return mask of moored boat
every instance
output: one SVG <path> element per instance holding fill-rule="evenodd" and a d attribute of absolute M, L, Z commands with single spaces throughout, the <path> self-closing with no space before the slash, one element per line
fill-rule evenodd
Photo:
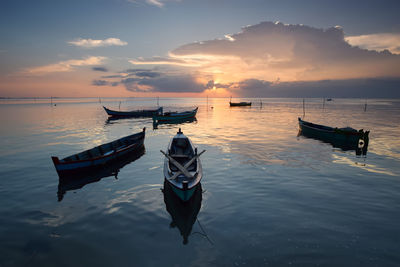
<path fill-rule="evenodd" d="M 186 119 L 195 118 L 196 115 L 198 110 L 198 107 L 197 107 L 193 110 L 181 112 L 166 112 L 161 115 L 154 115 L 153 117 L 153 121 L 156 122 L 162 122 L 177 121 Z"/>
<path fill-rule="evenodd" d="M 330 143 L 335 146 L 347 150 L 366 149 L 368 145 L 369 141 L 369 131 L 364 131 L 363 129 L 357 130 L 350 127 L 340 128 L 335 128 L 327 126 L 316 124 L 302 120 L 301 118 L 298 118 L 300 131 L 302 135 Z"/>
<path fill-rule="evenodd" d="M 230 98 L 230 102 L 229 103 L 231 107 L 242 106 L 251 106 L 252 103 L 250 102 L 232 102 Z"/>
<path fill-rule="evenodd" d="M 191 197 L 202 178 L 202 166 L 199 156 L 205 152 L 205 149 L 199 154 L 189 138 L 184 135 L 180 128 L 176 135 L 171 139 L 166 152 L 160 151 L 165 155 L 164 166 L 164 175 L 165 179 L 171 186 L 176 195 L 183 201 L 188 201 Z"/>
<path fill-rule="evenodd" d="M 83 187 L 89 184 L 97 182 L 107 177 L 115 177 L 115 179 L 118 179 L 118 175 L 120 170 L 125 166 L 135 161 L 145 154 L 145 147 L 143 146 L 131 153 L 127 154 L 115 161 L 110 162 L 100 167 L 94 169 L 87 172 L 83 171 L 75 173 L 72 175 L 67 175 L 59 176 L 59 181 L 57 194 L 58 198 L 58 202 L 62 200 L 67 191 L 74 191 Z"/>
<path fill-rule="evenodd" d="M 109 109 L 103 106 L 104 109 L 109 116 L 116 118 L 120 118 L 139 117 L 151 117 L 155 115 L 158 115 L 163 113 L 163 109 L 164 108 L 160 107 L 156 109 L 143 110 L 125 111 L 117 111 Z"/>
<path fill-rule="evenodd" d="M 116 140 L 70 156 L 62 159 L 53 156 L 52 160 L 59 176 L 66 176 L 85 171 L 95 169 L 105 164 L 124 157 L 130 153 L 142 150 L 144 145 L 145 131 L 144 127 L 142 132 L 130 135 Z"/>

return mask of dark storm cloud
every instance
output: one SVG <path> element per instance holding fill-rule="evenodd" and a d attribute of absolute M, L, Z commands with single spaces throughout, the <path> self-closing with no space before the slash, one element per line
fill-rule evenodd
<path fill-rule="evenodd" d="M 165 75 L 156 77 L 134 78 L 130 78 L 122 79 L 121 82 L 129 91 L 150 92 L 201 92 L 205 89 L 205 85 L 198 83 L 192 75 L 186 74 L 181 74 L 179 75 Z"/>
<path fill-rule="evenodd" d="M 94 71 L 107 72 L 108 72 L 108 69 L 104 67 L 92 67 L 93 72 Z"/>
<path fill-rule="evenodd" d="M 92 85 L 97 86 L 104 86 L 109 85 L 109 82 L 105 80 L 93 80 L 92 83 Z"/>
<path fill-rule="evenodd" d="M 301 82 L 284 82 L 276 84 L 266 81 L 253 79 L 245 80 L 235 85 L 241 90 L 237 91 L 243 96 L 254 97 L 305 97 L 309 98 L 316 97 L 343 97 L 366 98 L 400 98 L 400 78 L 371 78 L 369 79 L 358 79 L 336 80 L 328 80 Z"/>

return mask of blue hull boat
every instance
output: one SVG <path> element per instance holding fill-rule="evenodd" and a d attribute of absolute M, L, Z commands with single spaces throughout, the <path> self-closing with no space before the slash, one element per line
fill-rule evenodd
<path fill-rule="evenodd" d="M 130 135 L 119 139 L 93 148 L 61 159 L 53 155 L 52 160 L 59 176 L 67 176 L 84 171 L 92 170 L 111 162 L 115 161 L 127 156 L 129 154 L 143 149 L 145 134 L 145 127 L 142 132 Z"/>

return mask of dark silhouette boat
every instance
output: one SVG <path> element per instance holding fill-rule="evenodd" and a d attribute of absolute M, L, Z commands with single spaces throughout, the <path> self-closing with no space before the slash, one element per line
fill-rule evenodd
<path fill-rule="evenodd" d="M 75 173 L 95 169 L 98 167 L 113 161 L 116 161 L 124 157 L 128 154 L 139 150 L 143 148 L 145 135 L 145 127 L 143 131 L 138 133 L 127 136 L 119 139 L 93 148 L 67 157 L 62 159 L 53 156 L 52 160 L 59 176 L 69 175 Z"/>
<path fill-rule="evenodd" d="M 329 143 L 334 147 L 340 148 L 343 150 L 356 150 L 356 154 L 366 154 L 369 142 L 369 131 L 364 131 L 363 129 L 357 130 L 350 127 L 340 128 L 335 128 L 327 126 L 316 124 L 302 120 L 301 118 L 298 118 L 300 131 L 299 134 L 307 137 L 319 140 L 324 142 Z"/>
<path fill-rule="evenodd" d="M 155 115 L 159 115 L 163 113 L 163 109 L 164 108 L 160 107 L 157 109 L 142 110 L 126 111 L 117 111 L 109 109 L 103 106 L 104 109 L 109 116 L 115 118 L 123 118 L 142 117 L 151 117 Z"/>
<path fill-rule="evenodd" d="M 183 239 L 183 244 L 188 244 L 188 238 L 191 233 L 193 226 L 197 219 L 198 214 L 201 208 L 202 198 L 202 190 L 201 183 L 199 183 L 194 192 L 192 197 L 189 201 L 183 202 L 174 192 L 171 185 L 166 181 L 164 181 L 164 186 L 163 190 L 164 200 L 166 207 L 167 212 L 170 214 L 172 220 L 170 224 L 170 228 L 178 228 Z"/>
<path fill-rule="evenodd" d="M 170 125 L 172 127 L 176 127 L 173 125 L 188 123 L 197 122 L 197 119 L 194 117 L 190 118 L 182 119 L 170 121 L 153 121 L 153 129 L 158 129 L 158 126 L 161 125 Z"/>
<path fill-rule="evenodd" d="M 232 102 L 230 98 L 230 103 L 229 101 L 230 107 L 246 106 L 251 106 L 252 103 L 250 102 Z"/>
<path fill-rule="evenodd" d="M 88 184 L 98 182 L 104 178 L 111 177 L 115 177 L 115 179 L 118 179 L 118 174 L 121 169 L 127 165 L 135 161 L 141 157 L 145 154 L 145 148 L 143 145 L 142 148 L 133 152 L 127 154 L 121 159 L 98 167 L 90 171 L 83 171 L 68 175 L 59 176 L 59 181 L 57 194 L 58 198 L 58 202 L 62 200 L 67 191 L 71 191 L 79 189 L 83 187 Z"/>
<path fill-rule="evenodd" d="M 170 122 L 181 121 L 186 119 L 195 118 L 196 115 L 198 110 L 198 107 L 197 107 L 193 110 L 181 112 L 166 112 L 160 115 L 154 115 L 153 118 L 153 122 L 158 123 L 166 122 Z"/>

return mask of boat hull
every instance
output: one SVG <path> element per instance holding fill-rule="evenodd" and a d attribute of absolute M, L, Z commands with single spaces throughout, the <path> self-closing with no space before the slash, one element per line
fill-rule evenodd
<path fill-rule="evenodd" d="M 304 121 L 299 118 L 299 122 L 300 134 L 307 137 L 323 141 L 331 144 L 335 147 L 343 148 L 341 149 L 346 150 L 357 150 L 361 146 L 368 146 L 369 132 L 364 132 L 363 130 L 355 131 L 348 131 L 341 129 L 315 124 Z"/>
<path fill-rule="evenodd" d="M 201 153 L 197 155 L 197 150 L 191 141 L 180 131 L 174 138 L 172 138 L 167 148 L 168 154 L 164 160 L 164 175 L 165 181 L 171 186 L 172 190 L 182 201 L 186 202 L 191 198 L 202 178 L 202 165 L 200 159 Z M 184 140 L 186 144 L 185 147 L 186 153 L 177 151 L 178 143 Z M 175 160 L 182 166 L 188 166 L 183 168 L 187 171 L 186 175 L 177 168 L 173 168 Z"/>
<path fill-rule="evenodd" d="M 251 106 L 251 102 L 240 102 L 238 103 L 230 102 L 230 106 L 232 107 L 247 106 Z"/>
<path fill-rule="evenodd" d="M 169 184 L 172 190 L 175 194 L 177 196 L 183 201 L 185 202 L 189 201 L 192 197 L 194 193 L 198 187 L 200 183 L 196 184 L 196 185 L 189 189 L 182 189 L 177 187 L 170 183 L 169 183 L 168 179 L 165 179 L 165 182 Z"/>
<path fill-rule="evenodd" d="M 179 113 L 172 113 L 169 115 L 157 115 L 153 116 L 153 121 L 156 122 L 169 122 L 182 121 L 188 119 L 195 118 L 198 108 L 197 108 L 192 111 Z"/>
<path fill-rule="evenodd" d="M 108 115 L 114 118 L 122 118 L 141 117 L 151 117 L 155 115 L 162 114 L 163 108 L 161 107 L 157 109 L 151 110 L 146 110 L 126 111 L 119 111 L 111 110 L 103 106 L 104 109 Z"/>
<path fill-rule="evenodd" d="M 88 150 L 68 157 L 60 160 L 58 157 L 52 157 L 52 160 L 57 172 L 60 177 L 69 177 L 82 172 L 87 172 L 98 169 L 100 167 L 106 164 L 115 162 L 134 153 L 139 153 L 144 148 L 145 129 L 143 132 L 136 134 L 131 135 L 97 147 Z M 111 146 L 111 144 L 125 139 L 130 140 L 131 143 L 121 147 L 114 150 L 109 151 L 103 155 L 95 157 L 78 160 L 71 160 L 71 158 L 89 151 L 90 153 L 96 149 L 100 150 L 102 149 L 104 150 L 106 146 Z"/>

